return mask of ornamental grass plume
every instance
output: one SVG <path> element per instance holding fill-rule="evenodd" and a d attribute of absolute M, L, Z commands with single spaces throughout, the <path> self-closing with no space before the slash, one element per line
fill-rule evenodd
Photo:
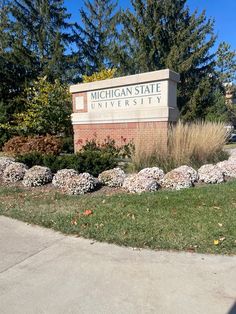
<path fill-rule="evenodd" d="M 229 134 L 223 123 L 219 122 L 210 122 L 202 121 L 186 123 L 179 121 L 178 123 L 169 127 L 166 137 L 163 135 L 163 131 L 158 130 L 151 126 L 152 129 L 148 131 L 148 141 L 143 135 L 146 130 L 142 126 L 137 130 L 138 134 L 137 139 L 135 142 L 135 151 L 132 157 L 132 161 L 136 170 L 146 167 L 157 166 L 161 168 L 165 171 L 168 171 L 174 168 L 182 165 L 186 165 L 194 167 L 198 167 L 206 163 L 214 163 L 227 158 L 227 153 L 223 151 L 224 146 L 227 140 Z"/>
<path fill-rule="evenodd" d="M 135 148 L 131 156 L 132 162 L 134 166 L 134 170 L 142 170 L 143 168 L 155 166 L 157 165 L 157 159 L 167 156 L 166 138 L 163 138 L 163 134 L 159 129 L 155 129 L 151 123 L 146 126 L 140 126 L 137 130 L 137 135 L 134 142 L 134 146 Z M 146 139 L 148 135 L 148 140 Z"/>

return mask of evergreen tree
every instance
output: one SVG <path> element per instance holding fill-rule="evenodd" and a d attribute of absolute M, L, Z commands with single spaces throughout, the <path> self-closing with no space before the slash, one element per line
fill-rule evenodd
<path fill-rule="evenodd" d="M 226 106 L 227 111 L 228 119 L 235 127 L 236 124 L 236 107 L 233 102 L 226 98 L 226 94 L 236 95 L 236 88 L 234 84 L 236 79 L 236 51 L 231 50 L 231 46 L 226 42 L 222 42 L 219 46 L 217 51 L 216 68 L 220 84 L 222 85 L 222 94 L 224 98 L 224 102 Z"/>
<path fill-rule="evenodd" d="M 5 123 L 9 120 L 11 116 L 15 111 L 20 109 L 14 104 L 14 100 L 17 95 L 21 92 L 27 79 L 27 71 L 23 65 L 22 67 L 22 61 L 16 57 L 13 51 L 12 46 L 13 36 L 11 32 L 12 22 L 9 17 L 10 11 L 10 5 L 9 1 L 4 0 L 0 0 L 0 123 Z M 4 141 L 8 139 L 9 135 L 7 132 L 0 128 L 0 148 Z"/>
<path fill-rule="evenodd" d="M 222 42 L 219 46 L 217 52 L 217 56 L 216 63 L 217 69 L 220 79 L 223 84 L 227 84 L 232 83 L 236 80 L 236 51 L 231 50 L 231 46 L 227 43 L 226 42 Z"/>
<path fill-rule="evenodd" d="M 157 70 L 168 68 L 180 73 L 181 80 L 178 86 L 178 105 L 183 118 L 187 120 L 191 120 L 204 117 L 206 113 L 206 108 L 213 103 L 215 92 L 217 92 L 216 77 L 214 70 L 214 54 L 209 53 L 215 42 L 215 38 L 213 30 L 213 21 L 206 18 L 205 11 L 199 15 L 195 11 L 192 15 L 186 5 L 186 0 L 132 0 L 133 11 L 128 10 L 122 14 L 123 26 L 123 31 L 121 35 L 121 43 L 118 55 L 117 66 L 122 74 L 135 73 Z"/>
<path fill-rule="evenodd" d="M 77 25 L 77 31 L 74 38 L 78 48 L 78 50 L 75 54 L 75 58 L 77 59 L 77 67 L 82 74 L 91 75 L 104 69 L 111 66 L 111 56 L 113 53 L 114 46 L 117 30 L 117 19 L 118 15 L 116 11 L 117 3 L 113 2 L 113 0 L 85 0 L 85 9 L 80 10 L 82 25 Z"/>
<path fill-rule="evenodd" d="M 68 64 L 67 63 L 66 50 L 72 39 L 71 35 L 72 25 L 66 21 L 70 18 L 70 16 L 63 5 L 64 1 L 62 0 L 15 0 L 10 9 L 14 19 L 13 30 L 15 38 L 14 45 L 14 49 L 19 56 L 25 60 L 25 63 L 30 66 L 34 73 L 34 77 L 40 75 L 46 75 L 52 82 L 55 78 L 66 79 L 65 75 Z"/>

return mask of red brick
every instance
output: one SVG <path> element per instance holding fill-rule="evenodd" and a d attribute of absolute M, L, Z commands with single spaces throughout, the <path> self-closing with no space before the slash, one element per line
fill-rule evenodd
<path fill-rule="evenodd" d="M 85 144 L 86 140 L 90 140 L 96 137 L 100 141 L 102 141 L 108 137 L 114 139 L 118 145 L 124 144 L 122 137 L 126 139 L 126 143 L 136 139 L 138 135 L 148 141 L 151 133 L 155 132 L 156 129 L 163 140 L 164 145 L 166 144 L 167 134 L 168 122 L 131 122 L 129 123 L 120 123 L 98 124 L 74 125 L 74 135 L 75 151 L 77 151 Z M 140 129 L 144 132 L 140 135 Z"/>

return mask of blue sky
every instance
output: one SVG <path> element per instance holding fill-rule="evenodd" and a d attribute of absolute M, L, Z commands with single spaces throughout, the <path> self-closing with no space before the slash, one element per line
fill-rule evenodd
<path fill-rule="evenodd" d="M 188 0 L 187 3 L 192 11 L 197 9 L 201 12 L 202 10 L 206 9 L 206 13 L 207 17 L 215 18 L 215 33 L 218 35 L 217 44 L 222 41 L 226 41 L 230 44 L 232 49 L 236 49 L 236 0 Z M 72 15 L 73 21 L 77 20 L 78 22 L 79 16 L 79 9 L 83 4 L 83 0 L 65 0 L 65 4 Z M 118 0 L 119 5 L 124 8 L 129 7 L 129 0 Z"/>

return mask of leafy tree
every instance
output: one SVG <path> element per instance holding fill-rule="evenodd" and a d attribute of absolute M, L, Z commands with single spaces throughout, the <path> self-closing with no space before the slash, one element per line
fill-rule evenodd
<path fill-rule="evenodd" d="M 181 79 L 178 88 L 178 105 L 184 120 L 192 120 L 198 118 L 203 118 L 206 114 L 206 110 L 213 102 L 215 93 L 218 87 L 216 85 L 216 75 L 214 71 L 214 54 L 209 53 L 215 42 L 214 29 L 213 30 L 214 22 L 206 18 L 205 12 L 199 14 L 195 11 L 192 15 L 186 4 L 186 0 L 167 0 L 163 1 L 159 0 L 132 0 L 133 11 L 128 10 L 122 14 L 123 27 L 123 31 L 121 35 L 121 43 L 119 48 L 115 65 L 120 73 L 124 74 L 144 72 L 169 68 L 180 73 Z"/>
<path fill-rule="evenodd" d="M 42 77 L 35 81 L 32 87 L 27 87 L 24 92 L 24 93 L 18 101 L 22 103 L 25 109 L 25 110 L 19 113 L 15 113 L 11 122 L 0 125 L 1 128 L 6 130 L 12 134 L 27 135 L 43 135 L 48 134 L 57 135 L 61 133 L 70 134 L 71 130 L 71 121 L 70 117 L 71 111 L 71 98 L 67 86 L 62 84 L 57 79 L 52 83 L 47 81 L 46 77 Z"/>
<path fill-rule="evenodd" d="M 111 67 L 111 55 L 113 54 L 114 44 L 117 32 L 116 28 L 118 15 L 116 10 L 117 4 L 111 0 L 85 0 L 85 9 L 80 10 L 82 25 L 77 25 L 77 31 L 74 37 L 78 50 L 75 54 L 75 58 L 77 58 L 77 67 L 80 73 L 87 75 L 91 75 L 95 72 L 98 72 L 106 68 Z"/>
<path fill-rule="evenodd" d="M 116 74 L 116 69 L 114 68 L 112 69 L 105 69 L 98 72 L 93 73 L 91 76 L 83 75 L 83 83 L 93 82 L 96 81 L 108 79 L 114 78 L 115 72 Z"/>

